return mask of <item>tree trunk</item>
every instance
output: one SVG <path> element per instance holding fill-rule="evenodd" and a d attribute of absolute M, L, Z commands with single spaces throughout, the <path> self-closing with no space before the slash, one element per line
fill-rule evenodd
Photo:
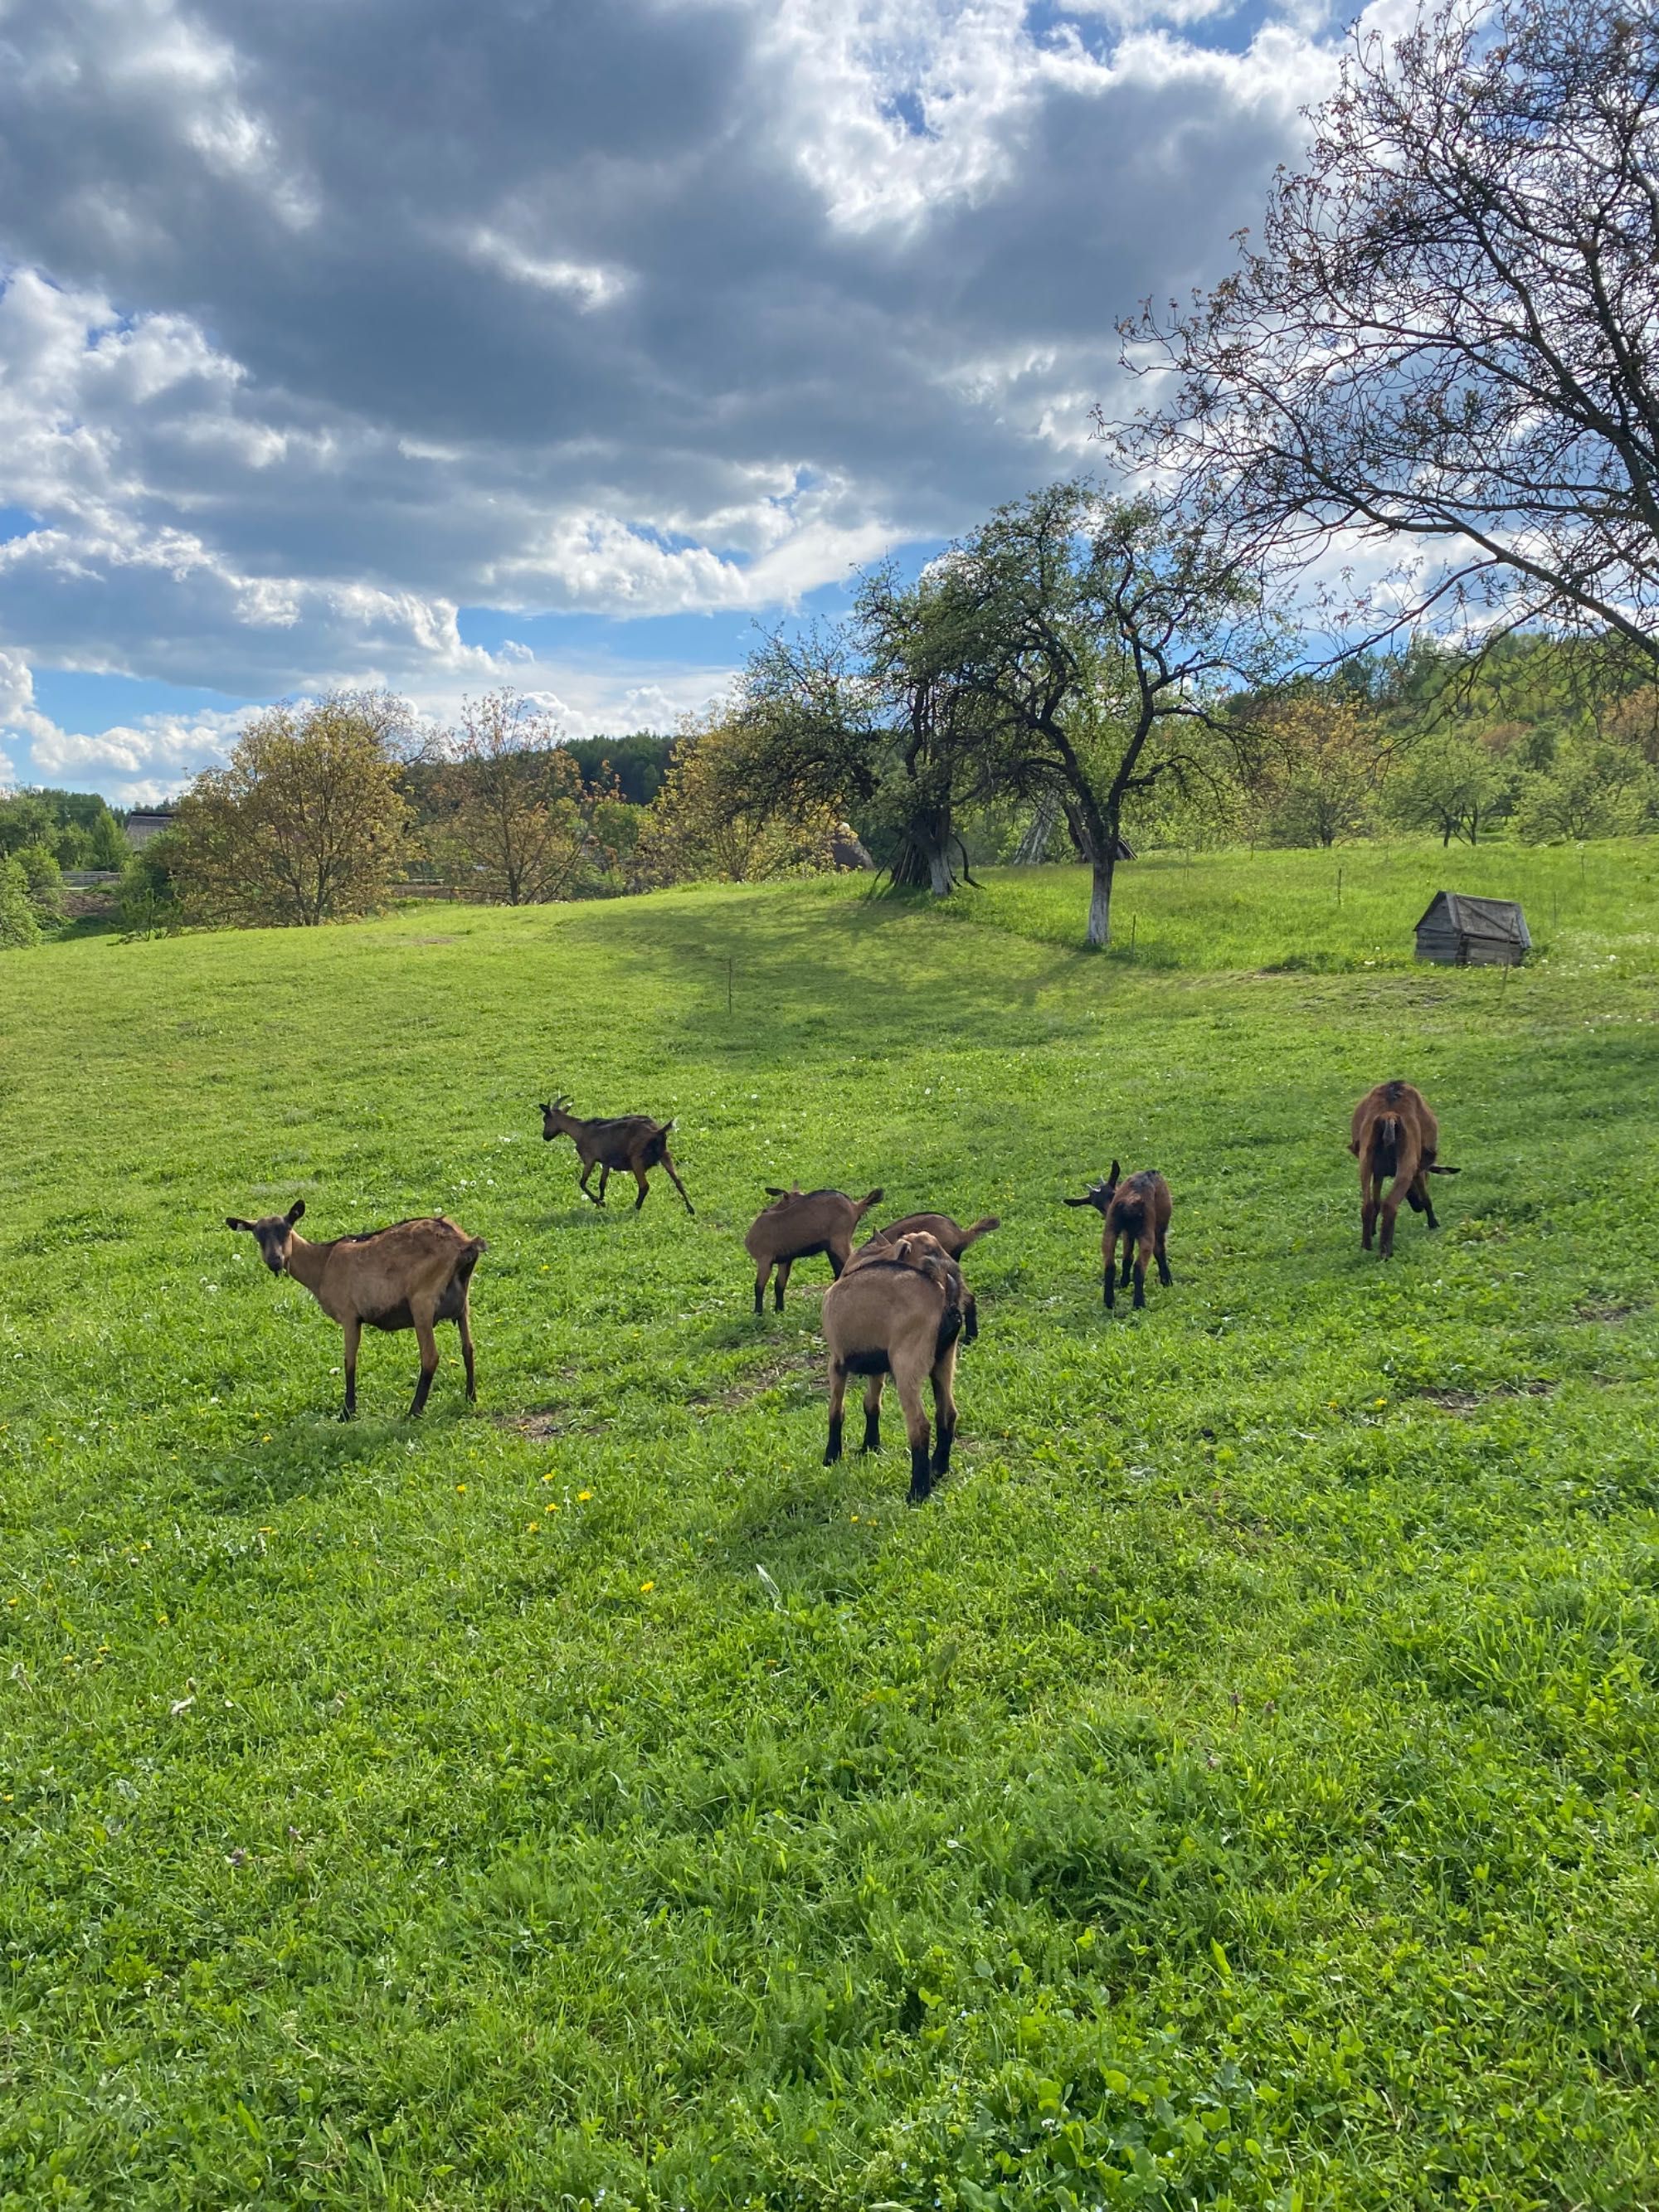
<path fill-rule="evenodd" d="M 1091 892 L 1088 923 L 1087 943 L 1091 949 L 1104 949 L 1110 942 L 1110 906 L 1115 860 L 1113 857 L 1093 862 L 1091 868 Z"/>
<path fill-rule="evenodd" d="M 934 896 L 940 898 L 949 896 L 955 885 L 947 852 L 943 846 L 933 846 L 928 851 L 930 889 Z"/>

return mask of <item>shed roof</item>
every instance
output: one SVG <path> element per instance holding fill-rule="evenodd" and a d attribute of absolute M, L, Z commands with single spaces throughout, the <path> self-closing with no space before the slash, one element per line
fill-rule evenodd
<path fill-rule="evenodd" d="M 1444 890 L 1437 892 L 1417 925 L 1419 930 L 1442 909 L 1448 922 L 1460 935 L 1492 939 L 1530 948 L 1530 938 L 1519 903 Z"/>

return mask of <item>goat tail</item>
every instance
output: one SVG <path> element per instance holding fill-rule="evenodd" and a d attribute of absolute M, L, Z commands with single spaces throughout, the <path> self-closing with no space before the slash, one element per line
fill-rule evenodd
<path fill-rule="evenodd" d="M 462 1251 L 459 1264 L 461 1268 L 469 1273 L 476 1264 L 478 1258 L 489 1249 L 487 1240 L 480 1238 L 470 1239 Z"/>
<path fill-rule="evenodd" d="M 1379 1117 L 1374 1127 L 1371 1142 L 1373 1168 L 1381 1176 L 1391 1176 L 1397 1171 L 1400 1128 L 1399 1118 L 1394 1115 Z"/>
<path fill-rule="evenodd" d="M 999 1216 L 982 1217 L 965 1231 L 963 1237 L 961 1249 L 964 1250 L 981 1237 L 999 1228 L 1000 1224 Z"/>
<path fill-rule="evenodd" d="M 936 1340 L 935 1363 L 939 1359 L 963 1333 L 964 1326 L 964 1315 L 960 1304 L 947 1302 L 940 1320 Z"/>
<path fill-rule="evenodd" d="M 859 1220 L 872 1206 L 881 1201 L 884 1192 L 880 1186 L 872 1190 L 861 1200 L 854 1202 L 854 1218 Z"/>

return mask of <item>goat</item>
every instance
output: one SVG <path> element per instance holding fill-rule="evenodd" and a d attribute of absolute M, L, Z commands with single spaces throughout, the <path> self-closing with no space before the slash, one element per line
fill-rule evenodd
<path fill-rule="evenodd" d="M 853 1374 L 866 1377 L 864 1451 L 879 1450 L 879 1413 L 885 1378 L 890 1373 L 902 1406 L 912 1458 L 908 1503 L 920 1504 L 929 1496 L 935 1479 L 947 1473 L 957 1420 L 952 1386 L 958 1345 L 971 1301 L 955 1260 L 932 1237 L 915 1233 L 890 1248 L 865 1247 L 824 1296 L 822 1324 L 830 1356 L 828 1438 L 823 1463 L 833 1464 L 842 1456 L 843 1407 L 848 1379 Z M 929 1425 L 922 1401 L 922 1384 L 931 1377 L 937 1431 L 930 1459 Z"/>
<path fill-rule="evenodd" d="M 406 1220 L 377 1231 L 313 1244 L 295 1232 L 295 1224 L 306 1212 L 301 1199 L 284 1214 L 252 1221 L 227 1216 L 226 1228 L 253 1235 L 267 1267 L 276 1276 L 286 1273 L 304 1285 L 343 1332 L 344 1401 L 340 1419 L 355 1418 L 356 1362 L 362 1329 L 365 1325 L 388 1333 L 413 1329 L 418 1339 L 421 1368 L 409 1418 L 422 1413 L 438 1364 L 434 1323 L 453 1320 L 458 1325 L 465 1367 L 466 1401 L 476 1401 L 474 1346 L 470 1325 L 470 1281 L 478 1257 L 489 1248 L 441 1216 Z"/>
<path fill-rule="evenodd" d="M 763 1296 L 769 1278 L 775 1267 L 775 1310 L 781 1311 L 791 1268 L 796 1261 L 820 1255 L 828 1255 L 834 1277 L 839 1278 L 851 1256 L 853 1233 L 866 1212 L 883 1197 L 879 1186 L 857 1201 L 836 1189 L 822 1189 L 803 1194 L 798 1185 L 787 1192 L 773 1186 L 763 1187 L 774 1202 L 757 1216 L 745 1236 L 745 1249 L 757 1264 L 753 1309 L 757 1316 L 763 1311 Z"/>
<path fill-rule="evenodd" d="M 1461 1170 L 1437 1164 L 1437 1121 L 1419 1092 L 1409 1084 L 1397 1079 L 1376 1086 L 1358 1103 L 1352 1116 L 1349 1149 L 1359 1161 L 1363 1250 L 1370 1251 L 1379 1210 L 1382 1220 L 1381 1257 L 1392 1256 L 1395 1218 L 1402 1194 L 1413 1211 L 1425 1212 L 1430 1231 L 1438 1227 L 1425 1179 L 1431 1175 L 1455 1175 Z M 1391 1176 L 1393 1182 L 1386 1200 L 1382 1197 L 1382 1183 Z"/>
<path fill-rule="evenodd" d="M 1173 1202 L 1165 1178 L 1156 1170 L 1142 1171 L 1120 1181 L 1120 1164 L 1115 1158 L 1107 1179 L 1095 1182 L 1082 1197 L 1065 1199 L 1067 1206 L 1093 1206 L 1103 1215 L 1103 1298 L 1108 1310 L 1115 1307 L 1115 1249 L 1120 1236 L 1123 1240 L 1121 1286 L 1128 1287 L 1133 1272 L 1134 1308 L 1144 1308 L 1147 1261 L 1155 1258 L 1160 1282 L 1166 1287 L 1173 1285 L 1166 1251 L 1166 1235 Z"/>
<path fill-rule="evenodd" d="M 945 1242 L 926 1229 L 905 1229 L 902 1223 L 879 1232 L 851 1254 L 842 1274 L 872 1264 L 898 1264 L 914 1267 L 947 1290 L 951 1302 L 960 1307 L 963 1319 L 962 1335 L 963 1342 L 973 1343 L 979 1338 L 975 1296 L 963 1284 L 957 1256 Z M 948 1218 L 918 1216 L 916 1221 Z"/>
<path fill-rule="evenodd" d="M 932 1236 L 951 1257 L 959 1261 L 963 1252 L 981 1237 L 1000 1227 L 999 1217 L 983 1217 L 964 1230 L 949 1215 L 919 1212 L 876 1231 L 865 1249 L 890 1242 L 908 1233 L 921 1232 Z"/>
<path fill-rule="evenodd" d="M 661 1164 L 681 1196 L 690 1215 L 696 1213 L 669 1152 L 668 1136 L 675 1120 L 662 1124 L 644 1115 L 584 1121 L 567 1112 L 568 1097 L 562 1094 L 552 1102 L 542 1103 L 544 1142 L 566 1134 L 573 1139 L 583 1170 L 578 1185 L 583 1194 L 598 1206 L 604 1206 L 611 1172 L 631 1171 L 639 1188 L 634 1210 L 641 1208 L 649 1192 L 646 1170 Z M 587 1187 L 594 1165 L 601 1169 L 598 1197 Z"/>

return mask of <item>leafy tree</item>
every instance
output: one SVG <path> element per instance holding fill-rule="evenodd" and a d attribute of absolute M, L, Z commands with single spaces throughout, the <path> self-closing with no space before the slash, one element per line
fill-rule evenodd
<path fill-rule="evenodd" d="M 641 825 L 636 858 L 646 882 L 667 883 L 707 878 L 742 883 L 815 872 L 830 867 L 837 819 L 830 808 L 809 801 L 792 806 L 775 799 L 757 805 L 746 796 L 751 733 L 732 711 L 716 709 L 684 722 L 665 780 Z"/>
<path fill-rule="evenodd" d="M 982 702 L 965 685 L 957 664 L 953 612 L 939 572 L 907 584 L 890 564 L 867 570 L 854 587 L 853 611 L 845 624 L 771 636 L 751 657 L 744 673 L 723 769 L 730 798 L 757 815 L 797 822 L 851 813 L 865 842 L 901 887 L 927 885 L 939 897 L 950 893 L 966 860 L 957 815 L 1000 794 L 991 763 L 990 724 Z"/>
<path fill-rule="evenodd" d="M 239 926 L 311 926 L 369 913 L 383 903 L 401 859 L 408 809 L 399 789 L 398 748 L 408 728 L 407 709 L 389 694 L 340 692 L 303 705 L 282 705 L 264 710 L 246 726 L 225 768 L 202 772 L 177 810 L 173 867 L 183 903 L 191 916 Z"/>
<path fill-rule="evenodd" d="M 184 917 L 173 872 L 179 841 L 171 830 L 152 837 L 130 856 L 118 887 L 117 902 L 124 938 L 131 940 L 173 933 L 182 927 Z"/>
<path fill-rule="evenodd" d="M 1270 842 L 1282 845 L 1331 847 L 1341 840 L 1366 834 L 1373 821 L 1379 765 L 1379 740 L 1374 717 L 1357 696 L 1329 687 L 1305 684 L 1296 687 L 1265 716 L 1275 755 L 1262 781 L 1264 826 Z"/>
<path fill-rule="evenodd" d="M 61 923 L 64 917 L 62 872 L 55 854 L 47 844 L 42 843 L 25 846 L 10 857 L 22 871 L 27 887 L 27 894 L 37 919 L 44 927 Z"/>
<path fill-rule="evenodd" d="M 1652 805 L 1659 777 L 1634 747 L 1609 743 L 1583 742 L 1565 748 L 1549 769 L 1526 779 L 1516 813 L 1516 830 L 1525 842 L 1535 844 L 1602 837 L 1639 829 Z"/>
<path fill-rule="evenodd" d="M 568 897 L 586 866 L 587 835 L 581 806 L 582 779 L 576 765 L 559 743 L 557 726 L 523 696 L 504 688 L 465 707 L 460 726 L 446 741 L 446 764 L 437 783 L 438 817 L 432 840 L 441 851 L 453 857 L 464 879 L 487 899 L 514 906 Z"/>
<path fill-rule="evenodd" d="M 1260 238 L 1218 289 L 1167 314 L 1148 309 L 1125 327 L 1126 362 L 1172 393 L 1127 432 L 1139 460 L 1224 497 L 1241 527 L 1273 531 L 1308 562 L 1357 537 L 1405 547 L 1414 587 L 1358 612 L 1395 631 L 1472 597 L 1513 624 L 1536 620 L 1614 636 L 1650 667 L 1659 657 L 1659 11 L 1618 0 L 1438 0 L 1395 41 L 1356 25 L 1335 94 L 1316 112 L 1306 165 L 1275 182 Z"/>
<path fill-rule="evenodd" d="M 1486 746 L 1468 737 L 1453 733 L 1429 738 L 1410 753 L 1387 787 L 1387 802 L 1394 818 L 1403 828 L 1437 831 L 1445 848 L 1455 838 L 1474 846 L 1514 805 L 1515 774 Z"/>
<path fill-rule="evenodd" d="M 651 732 L 640 732 L 617 738 L 598 737 L 564 741 L 564 749 L 579 770 L 585 788 L 592 794 L 620 799 L 636 806 L 648 805 L 662 784 L 676 740 L 670 736 Z"/>
<path fill-rule="evenodd" d="M 1112 498 L 1085 480 L 1060 483 L 998 510 L 940 564 L 949 653 L 961 691 L 983 710 L 983 784 L 1024 796 L 1056 795 L 1077 850 L 1092 871 L 1087 943 L 1109 944 L 1111 892 L 1127 809 L 1163 786 L 1185 789 L 1216 779 L 1218 745 L 1239 760 L 1261 742 L 1255 726 L 1227 715 L 1228 692 L 1239 684 L 1267 682 L 1276 663 L 1280 636 L 1266 611 L 1262 569 L 1252 548 L 1230 538 L 1214 511 L 1196 501 L 1183 510 Z"/>
<path fill-rule="evenodd" d="M 38 945 L 43 934 L 31 896 L 28 873 L 21 860 L 13 854 L 0 852 L 0 950 L 17 950 Z"/>
<path fill-rule="evenodd" d="M 58 825 L 52 810 L 40 793 L 21 790 L 0 798 L 0 854 L 15 854 L 29 846 L 50 846 Z"/>

